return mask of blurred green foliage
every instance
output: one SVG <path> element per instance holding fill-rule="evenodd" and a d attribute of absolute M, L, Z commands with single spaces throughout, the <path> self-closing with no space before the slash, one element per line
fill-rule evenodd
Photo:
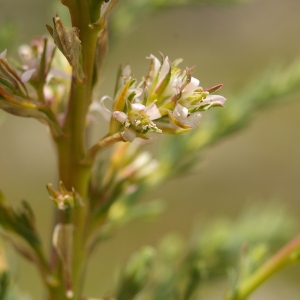
<path fill-rule="evenodd" d="M 261 110 L 280 103 L 284 105 L 291 94 L 298 94 L 300 86 L 300 61 L 298 60 L 287 67 L 275 67 L 271 68 L 235 95 L 229 96 L 230 101 L 226 102 L 226 108 L 216 110 L 203 120 L 199 128 L 183 135 L 165 137 L 162 143 L 162 147 L 157 151 L 157 155 L 160 162 L 160 173 L 161 178 L 168 177 L 168 173 L 172 176 L 182 174 L 195 165 L 195 162 L 199 156 L 199 151 L 221 140 L 221 139 L 242 129 L 250 122 L 255 113 Z M 160 181 L 157 177 L 155 181 Z"/>
<path fill-rule="evenodd" d="M 118 8 L 113 15 L 111 21 L 111 25 L 113 34 L 113 38 L 116 35 L 123 35 L 130 31 L 138 24 L 137 19 L 140 19 L 147 15 L 160 11 L 160 10 L 169 9 L 173 7 L 178 7 L 182 6 L 208 4 L 232 4 L 241 2 L 245 2 L 245 0 L 174 0 L 123 0 L 118 7 Z"/>
<path fill-rule="evenodd" d="M 0 243 L 0 300 L 26 300 L 30 299 L 26 296 L 20 293 L 16 285 L 15 281 L 15 277 L 11 274 L 11 270 L 10 270 L 8 261 L 4 247 L 2 243 Z"/>
<path fill-rule="evenodd" d="M 270 255 L 296 234 L 296 224 L 280 205 L 269 208 L 248 208 L 241 218 L 235 222 L 228 220 L 220 220 L 200 230 L 188 243 L 177 237 L 172 236 L 167 238 L 157 250 L 155 256 L 151 250 L 151 257 L 145 254 L 145 249 L 135 256 L 122 271 L 120 280 L 116 289 L 116 294 L 120 300 L 139 299 L 155 300 L 166 299 L 180 299 L 184 300 L 193 299 L 199 294 L 202 282 L 225 276 L 230 268 L 232 286 L 238 280 L 248 277 L 263 264 Z M 295 61 L 291 66 L 271 68 L 246 88 L 230 98 L 231 100 L 225 108 L 216 111 L 206 118 L 198 129 L 182 135 L 164 137 L 160 147 L 154 151 L 158 162 L 158 167 L 141 180 L 138 176 L 129 176 L 125 178 L 119 175 L 132 163 L 133 157 L 137 157 L 137 151 L 145 151 L 134 143 L 122 152 L 122 165 L 112 171 L 98 174 L 98 178 L 110 173 L 114 174 L 109 183 L 113 184 L 116 178 L 123 178 L 122 185 L 118 186 L 120 193 L 113 196 L 111 211 L 117 206 L 121 207 L 121 213 L 118 218 L 110 218 L 108 223 L 112 228 L 116 228 L 116 224 L 126 224 L 122 220 L 139 206 L 138 201 L 143 193 L 173 176 L 181 176 L 194 167 L 199 160 L 199 152 L 212 144 L 246 126 L 256 112 L 279 103 L 284 104 L 290 95 L 295 94 L 299 91 L 300 83 L 300 61 Z M 129 194 L 123 193 L 129 185 L 134 185 L 135 189 Z M 149 164 L 140 167 L 139 172 L 147 171 Z M 143 215 L 147 216 L 147 209 L 151 207 L 144 206 Z M 105 161 L 98 161 L 102 167 Z M 138 261 L 140 269 L 136 266 Z M 123 194 L 127 196 L 118 197 Z"/>
<path fill-rule="evenodd" d="M 110 160 L 105 157 L 99 160 L 94 172 L 91 185 L 91 198 L 96 201 L 105 195 L 106 203 L 105 212 L 107 213 L 114 203 L 121 203 L 125 208 L 126 214 L 130 215 L 130 210 L 135 208 L 140 197 L 144 192 L 164 182 L 171 177 L 182 175 L 198 164 L 201 151 L 207 147 L 219 141 L 223 138 L 244 128 L 249 122 L 254 114 L 260 110 L 279 103 L 284 104 L 288 96 L 299 91 L 300 83 L 300 61 L 296 61 L 287 68 L 272 68 L 239 93 L 231 97 L 225 108 L 221 108 L 206 116 L 200 127 L 185 134 L 164 136 L 159 146 L 154 151 L 154 156 L 147 159 L 147 163 L 139 166 L 139 171 L 131 170 L 130 175 L 125 176 L 121 175 L 129 170 L 133 163 L 147 148 L 138 141 L 126 146 L 117 145 L 113 148 Z M 150 166 L 156 161 L 156 166 L 152 171 Z M 123 157 L 120 162 L 116 157 Z M 148 176 L 138 176 L 144 173 Z M 101 184 L 101 178 L 106 178 Z M 128 192 L 129 187 L 135 187 Z"/>
<path fill-rule="evenodd" d="M 117 300 L 131 300 L 135 299 L 156 300 L 167 299 L 182 300 L 199 299 L 202 284 L 226 276 L 229 271 L 233 283 L 238 278 L 252 273 L 274 252 L 296 234 L 298 227 L 297 222 L 280 204 L 267 207 L 247 207 L 242 215 L 236 220 L 224 219 L 213 222 L 196 230 L 190 240 L 186 241 L 177 235 L 167 236 L 159 245 L 154 255 L 154 249 L 143 249 L 132 258 L 121 272 L 116 291 Z M 151 255 L 146 254 L 150 251 Z"/>
<path fill-rule="evenodd" d="M 0 26 L 0 52 L 1 52 L 5 49 L 12 47 L 15 35 L 16 35 L 16 28 L 14 24 L 12 23 L 7 23 L 5 24 Z"/>

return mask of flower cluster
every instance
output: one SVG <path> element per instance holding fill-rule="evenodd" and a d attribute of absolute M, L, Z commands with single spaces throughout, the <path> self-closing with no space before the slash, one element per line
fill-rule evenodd
<path fill-rule="evenodd" d="M 22 73 L 21 78 L 22 82 L 26 82 L 31 81 L 31 85 L 32 84 L 38 85 L 41 81 L 45 82 L 47 77 L 50 72 L 50 67 L 54 54 L 55 48 L 53 43 L 48 43 L 48 39 L 37 38 L 32 41 L 30 45 L 23 44 L 19 47 L 18 52 L 22 62 L 19 68 Z M 43 66 L 41 66 L 41 59 L 42 61 Z"/>
<path fill-rule="evenodd" d="M 206 89 L 202 88 L 198 79 L 192 77 L 192 70 L 188 68 L 184 70 L 177 67 L 181 60 L 177 60 L 171 63 L 167 57 L 162 57 L 162 61 L 150 54 L 151 65 L 147 76 L 140 82 L 131 76 L 130 65 L 120 69 L 118 79 L 113 108 L 111 112 L 105 105 L 105 99 L 112 99 L 107 96 L 102 97 L 99 102 L 92 104 L 91 110 L 100 110 L 106 117 L 110 118 L 110 134 L 121 131 L 125 140 L 131 141 L 137 136 L 145 139 L 149 138 L 147 132 L 154 132 L 159 133 L 166 132 L 177 133 L 197 127 L 201 119 L 201 112 L 217 106 L 223 106 L 226 100 L 224 97 L 210 94 L 222 87 L 222 84 Z"/>
<path fill-rule="evenodd" d="M 19 61 L 14 61 L 12 65 L 7 58 L 7 51 L 0 52 L 0 108 L 12 114 L 24 117 L 31 117 L 48 124 L 55 136 L 61 132 L 59 121 L 64 110 L 64 108 L 71 78 L 71 70 L 65 58 L 59 52 L 55 52 L 55 45 L 46 38 L 36 38 L 28 45 L 23 45 L 18 48 Z"/>

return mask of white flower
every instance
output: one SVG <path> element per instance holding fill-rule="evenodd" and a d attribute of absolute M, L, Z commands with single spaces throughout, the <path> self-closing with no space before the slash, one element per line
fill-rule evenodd
<path fill-rule="evenodd" d="M 145 134 L 149 131 L 153 131 L 159 133 L 163 132 L 156 126 L 156 124 L 152 121 L 162 117 L 155 103 L 148 106 L 146 106 L 140 103 L 130 103 L 130 108 L 127 114 L 123 112 L 119 111 L 113 112 L 114 118 L 121 123 L 124 124 L 125 128 L 130 128 L 134 130 L 139 133 Z"/>
<path fill-rule="evenodd" d="M 139 179 L 145 178 L 146 177 L 150 175 L 159 167 L 159 164 L 157 160 L 153 158 L 151 154 L 148 152 L 143 152 L 140 154 L 129 164 L 120 172 L 120 177 L 127 178 L 131 176 L 133 176 Z"/>
<path fill-rule="evenodd" d="M 150 53 L 151 64 L 148 74 L 139 84 L 136 79 L 131 77 L 131 70 L 129 64 L 119 71 L 120 75 L 117 82 L 117 92 L 116 92 L 112 111 L 106 108 L 104 104 L 104 99 L 112 99 L 107 96 L 100 99 L 97 104 L 92 104 L 90 107 L 103 112 L 107 119 L 111 119 L 111 115 L 117 122 L 110 122 L 110 130 L 112 134 L 121 131 L 125 140 L 132 140 L 137 136 L 144 138 L 149 138 L 146 134 L 150 132 L 162 133 L 162 130 L 175 133 L 179 131 L 174 124 L 185 129 L 190 129 L 198 126 L 202 116 L 200 112 L 215 106 L 223 106 L 226 100 L 223 96 L 209 94 L 220 88 L 223 85 L 217 85 L 207 89 L 202 88 L 198 79 L 192 76 L 192 70 L 188 68 L 184 70 L 177 67 L 181 60 L 177 60 L 171 63 L 167 57 L 162 57 L 161 61 Z M 159 119 L 159 129 L 153 121 Z"/>

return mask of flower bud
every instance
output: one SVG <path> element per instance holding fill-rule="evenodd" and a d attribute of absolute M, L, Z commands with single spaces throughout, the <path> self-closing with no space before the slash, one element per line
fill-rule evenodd
<path fill-rule="evenodd" d="M 55 203 L 59 210 L 65 211 L 65 210 L 74 208 L 76 204 L 84 205 L 83 204 L 82 200 L 80 197 L 78 193 L 77 194 L 73 188 L 72 191 L 68 191 L 65 187 L 61 180 L 59 184 L 60 186 L 60 191 L 53 189 L 51 184 L 47 184 L 47 188 L 50 195 L 50 199 Z"/>

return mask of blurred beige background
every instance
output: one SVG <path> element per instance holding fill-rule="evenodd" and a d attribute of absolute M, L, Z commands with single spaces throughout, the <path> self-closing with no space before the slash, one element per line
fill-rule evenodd
<path fill-rule="evenodd" d="M 160 238 L 169 232 L 177 232 L 188 236 L 196 222 L 220 216 L 234 217 L 248 203 L 255 201 L 266 202 L 276 200 L 285 202 L 297 217 L 300 206 L 299 198 L 300 184 L 300 139 L 299 135 L 300 119 L 300 97 L 295 97 L 283 105 L 276 106 L 255 116 L 248 127 L 202 153 L 198 171 L 181 178 L 175 179 L 146 195 L 145 199 L 164 198 L 168 206 L 167 211 L 155 221 L 134 223 L 119 232 L 117 236 L 99 249 L 91 259 L 91 266 L 98 266 L 97 272 L 89 273 L 86 289 L 92 295 L 96 297 L 110 290 L 117 267 L 128 258 L 130 254 L 144 244 L 156 245 Z M 136 25 L 127 36 L 114 43 L 105 66 L 103 93 L 112 93 L 118 63 L 130 63 L 135 74 L 139 78 L 148 70 L 148 61 L 144 59 L 149 53 L 157 54 L 159 50 L 172 59 L 183 57 L 185 66 L 197 66 L 194 76 L 201 79 L 202 86 L 210 86 L 221 82 L 225 84 L 221 94 L 229 98 L 270 65 L 279 61 L 286 65 L 299 56 L 300 0 L 256 0 L 237 5 L 225 6 L 203 6 L 165 10 L 138 20 Z M 45 184 L 56 181 L 54 148 L 48 138 L 45 127 L 33 120 L 20 119 L 0 112 L 0 188 L 10 201 L 16 205 L 23 198 L 33 203 L 39 225 L 44 228 L 43 235 L 45 242 L 49 244 L 52 205 L 48 199 Z M 25 42 L 28 37 L 46 33 L 45 23 L 50 24 L 54 10 L 50 0 L 0 0 L 0 25 L 13 20 L 17 27 L 20 42 Z M 294 275 L 289 282 L 289 276 L 276 276 L 264 287 L 255 293 L 251 299 L 299 299 L 300 289 L 295 280 L 300 274 L 298 268 L 292 268 Z M 16 266 L 21 288 L 33 294 L 35 299 L 40 299 L 42 294 L 36 271 L 26 262 L 20 259 Z M 227 283 L 221 283 L 210 297 L 204 291 L 204 298 L 220 300 Z M 100 135 L 102 130 L 98 129 L 95 134 Z"/>

